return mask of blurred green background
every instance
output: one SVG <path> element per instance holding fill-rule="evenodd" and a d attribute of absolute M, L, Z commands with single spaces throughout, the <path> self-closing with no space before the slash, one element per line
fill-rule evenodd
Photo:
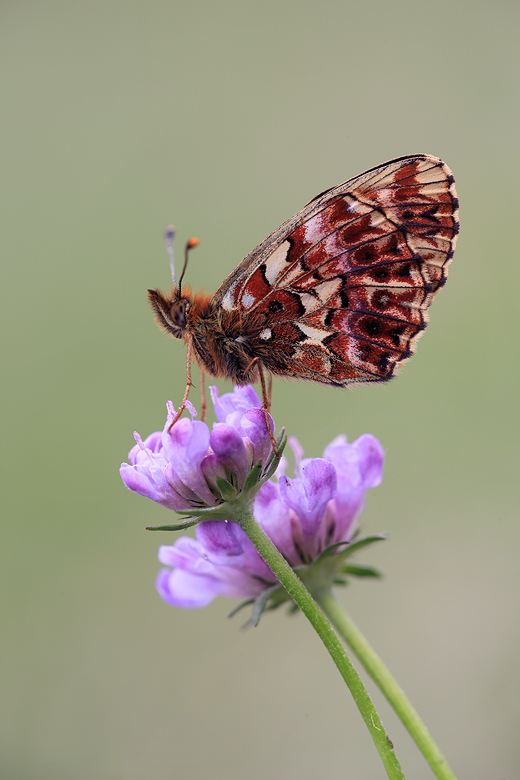
<path fill-rule="evenodd" d="M 225 619 L 235 602 L 222 600 L 200 611 L 173 610 L 154 591 L 157 547 L 175 537 L 144 532 L 144 526 L 169 522 L 167 511 L 125 490 L 117 474 L 138 430 L 143 436 L 162 427 L 168 397 L 178 404 L 185 383 L 185 349 L 159 332 L 147 307 L 146 288 L 170 285 L 162 231 L 171 221 L 178 227 L 177 253 L 192 234 L 202 242 L 192 255 L 188 281 L 211 292 L 259 241 L 321 191 L 393 157 L 422 151 L 442 157 L 455 172 L 461 204 L 461 235 L 448 283 L 431 308 L 431 324 L 400 378 L 385 386 L 342 391 L 295 382 L 275 381 L 273 415 L 315 457 L 337 433 L 378 435 L 387 453 L 385 481 L 369 496 L 362 529 L 390 532 L 390 541 L 359 558 L 384 569 L 384 581 L 353 584 L 342 596 L 349 611 L 402 684 L 430 728 L 459 778 L 509 780 L 519 777 L 520 651 L 518 486 L 519 482 L 518 258 L 520 5 L 516 2 L 236 2 L 5 2 L 1 3 L 2 137 L 2 409 L 3 415 L 2 658 L 0 777 L 12 780 L 299 778 L 334 777 L 373 780 L 386 777 L 368 734 L 332 663 L 302 616 L 269 615 L 256 630 L 240 631 L 243 618 Z M 373 694 L 408 778 L 431 778 L 431 772 L 378 692 Z"/>

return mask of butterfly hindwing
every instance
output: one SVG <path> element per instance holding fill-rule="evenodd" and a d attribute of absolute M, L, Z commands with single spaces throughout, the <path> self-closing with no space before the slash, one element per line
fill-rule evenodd
<path fill-rule="evenodd" d="M 425 155 L 413 155 L 386 163 L 319 195 L 251 252 L 214 294 L 212 302 L 226 311 L 239 310 L 246 325 L 252 321 L 250 350 L 259 354 L 264 365 L 272 373 L 299 377 L 335 385 L 388 380 L 411 352 L 427 321 L 427 309 L 437 291 L 444 284 L 458 233 L 457 202 L 452 173 L 441 160 Z"/>

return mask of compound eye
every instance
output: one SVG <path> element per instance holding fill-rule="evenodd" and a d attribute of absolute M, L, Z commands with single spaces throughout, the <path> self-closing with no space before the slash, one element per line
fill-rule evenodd
<path fill-rule="evenodd" d="M 170 315 L 172 323 L 177 327 L 181 329 L 185 329 L 186 325 L 186 301 L 183 299 L 174 302 L 171 307 L 170 311 Z"/>

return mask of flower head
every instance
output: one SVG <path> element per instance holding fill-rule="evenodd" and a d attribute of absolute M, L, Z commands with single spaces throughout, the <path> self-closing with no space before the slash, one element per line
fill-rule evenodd
<path fill-rule="evenodd" d="M 238 388 L 219 399 L 217 388 L 212 388 L 212 396 L 218 421 L 211 431 L 205 423 L 192 419 L 196 414 L 190 403 L 191 418 L 182 418 L 169 430 L 176 411 L 170 401 L 167 405 L 168 413 L 164 431 L 153 433 L 143 441 L 138 434 L 134 434 L 137 443 L 129 453 L 128 462 L 121 465 L 120 472 L 124 484 L 130 489 L 175 511 L 196 514 L 203 510 L 215 507 L 223 502 L 222 487 L 225 482 L 237 491 L 241 491 L 253 466 L 266 466 L 271 452 L 270 438 L 260 400 L 252 388 Z"/>
<path fill-rule="evenodd" d="M 288 440 L 295 458 L 294 478 L 287 477 L 288 465 L 286 458 L 273 459 L 264 413 L 257 395 L 251 387 L 237 388 L 219 398 L 217 388 L 210 388 L 217 420 L 210 433 L 207 424 L 182 418 L 168 431 L 174 410 L 168 403 L 168 419 L 163 431 L 151 434 L 143 443 L 136 434 L 137 445 L 129 453 L 129 464 L 122 464 L 121 475 L 127 487 L 170 508 L 197 517 L 196 539 L 181 537 L 172 545 L 161 545 L 158 558 L 165 567 L 159 573 L 156 584 L 159 594 L 169 604 L 185 608 L 204 607 L 218 595 L 257 601 L 272 593 L 278 604 L 283 601 L 276 578 L 239 525 L 233 521 L 236 495 L 253 505 L 255 518 L 277 548 L 302 578 L 316 581 L 316 571 L 330 581 L 348 573 L 360 573 L 361 567 L 351 570 L 344 560 L 362 542 L 352 543 L 358 517 L 363 508 L 366 490 L 381 483 L 384 457 L 381 445 L 373 436 L 365 434 L 352 443 L 339 435 L 325 450 L 322 458 L 305 459 L 297 439 Z M 250 480 L 255 466 L 263 478 Z M 377 574 L 373 569 L 365 567 L 364 574 Z"/>

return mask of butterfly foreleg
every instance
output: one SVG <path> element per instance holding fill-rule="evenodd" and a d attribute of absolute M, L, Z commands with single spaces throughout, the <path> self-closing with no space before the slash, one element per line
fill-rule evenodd
<path fill-rule="evenodd" d="M 187 339 L 187 354 L 186 387 L 185 391 L 179 410 L 168 428 L 168 434 L 179 419 L 186 406 L 186 402 L 188 398 L 189 392 L 192 385 L 191 376 L 191 361 L 193 345 L 192 344 L 192 338 L 191 334 L 188 334 Z"/>

